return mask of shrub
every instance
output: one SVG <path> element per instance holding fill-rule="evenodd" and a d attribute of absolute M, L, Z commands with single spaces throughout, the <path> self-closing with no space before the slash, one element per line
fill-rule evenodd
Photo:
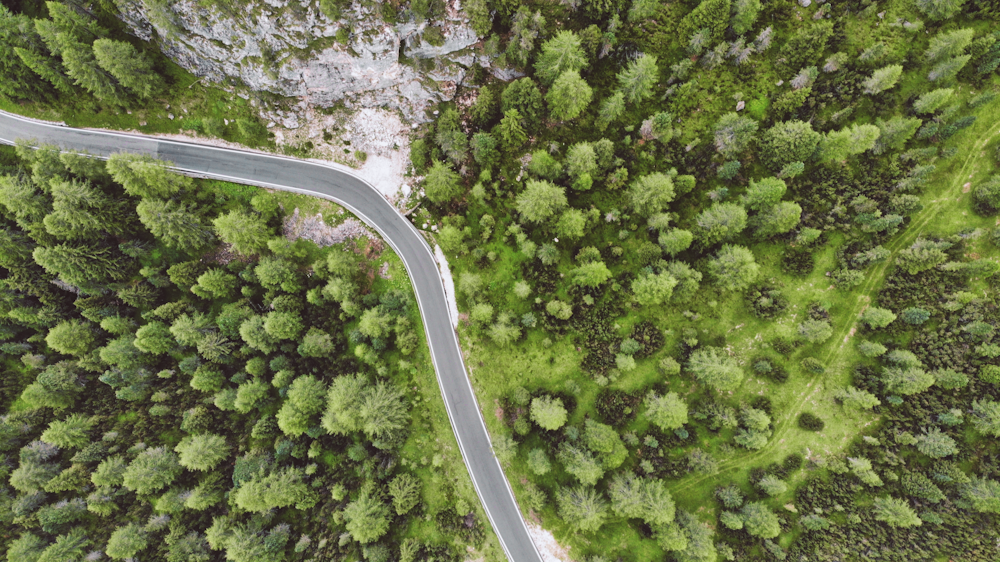
<path fill-rule="evenodd" d="M 808 357 L 803 359 L 800 363 L 803 369 L 809 373 L 816 374 L 822 374 L 825 372 L 825 368 L 822 363 L 818 360 L 812 357 Z"/>
<path fill-rule="evenodd" d="M 786 248 L 782 255 L 781 266 L 783 272 L 794 275 L 804 276 L 809 274 L 814 270 L 815 262 L 812 252 L 807 248 L 799 246 Z"/>
<path fill-rule="evenodd" d="M 825 422 L 817 416 L 808 412 L 803 412 L 798 419 L 798 424 L 800 428 L 810 431 L 818 432 L 823 430 L 825 426 Z"/>

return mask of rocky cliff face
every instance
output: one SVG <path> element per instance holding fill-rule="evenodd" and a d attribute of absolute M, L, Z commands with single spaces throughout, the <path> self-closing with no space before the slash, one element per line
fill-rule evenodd
<path fill-rule="evenodd" d="M 434 46 L 422 39 L 428 23 L 413 21 L 388 25 L 355 2 L 340 21 L 332 21 L 319 11 L 317 4 L 310 0 L 265 0 L 234 16 L 202 8 L 191 0 L 182 0 L 171 6 L 179 26 L 173 32 L 162 28 L 139 1 L 126 5 L 121 16 L 138 36 L 149 41 L 155 32 L 161 39 L 163 52 L 176 62 L 196 75 L 217 83 L 229 79 L 253 91 L 266 91 L 299 99 L 300 110 L 309 105 L 324 107 L 343 101 L 347 107 L 383 107 L 400 110 L 405 118 L 414 122 L 427 121 L 426 107 L 452 97 L 471 66 L 478 63 L 488 66 L 488 61 L 478 60 L 472 47 L 479 39 L 455 4 L 448 6 L 448 20 L 439 23 L 444 35 L 444 45 Z M 300 126 L 302 110 L 272 114 L 287 129 Z M 334 40 L 341 28 L 349 29 L 350 37 L 347 46 Z"/>

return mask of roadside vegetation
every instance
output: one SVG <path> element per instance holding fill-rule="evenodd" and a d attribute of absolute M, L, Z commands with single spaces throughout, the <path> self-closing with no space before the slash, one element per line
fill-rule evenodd
<path fill-rule="evenodd" d="M 0 397 L 0 549 L 8 562 L 111 560 L 274 562 L 293 560 L 365 559 L 375 562 L 464 559 L 469 554 L 493 561 L 503 557 L 472 487 L 452 433 L 428 355 L 419 314 L 403 264 L 379 239 L 365 236 L 326 246 L 281 235 L 283 222 L 296 210 L 322 210 L 328 218 L 349 216 L 330 202 L 219 182 L 194 180 L 168 172 L 164 163 L 137 155 L 116 154 L 106 163 L 44 145 L 36 151 L 25 145 L 0 148 L 0 293 L 2 370 Z"/>
<path fill-rule="evenodd" d="M 666 3 L 635 2 L 491 3 L 480 25 L 488 48 L 527 75 L 507 83 L 480 75 L 469 104 L 446 106 L 411 152 L 427 201 L 417 220 L 437 225 L 437 238 L 456 276 L 463 346 L 495 446 L 526 516 L 555 531 L 575 560 L 994 560 L 1000 500 L 996 438 L 1000 433 L 1000 348 L 996 344 L 1000 191 L 999 6 L 994 2 L 905 0 L 796 3 L 716 0 Z"/>

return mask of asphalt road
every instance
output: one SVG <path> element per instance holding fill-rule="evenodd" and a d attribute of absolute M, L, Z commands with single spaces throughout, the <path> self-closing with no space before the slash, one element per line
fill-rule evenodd
<path fill-rule="evenodd" d="M 404 262 L 414 288 L 439 384 L 453 429 L 466 465 L 487 514 L 509 559 L 514 562 L 541 562 L 541 558 L 531 539 L 504 474 L 496 458 L 462 359 L 457 337 L 452 325 L 443 285 L 432 251 L 420 233 L 373 186 L 346 171 L 296 159 L 128 134 L 76 129 L 29 120 L 0 111 L 0 141 L 11 145 L 15 139 L 32 139 L 40 143 L 56 144 L 66 150 L 84 151 L 103 158 L 114 152 L 144 153 L 171 162 L 181 172 L 240 183 L 298 192 L 333 200 L 347 208 L 382 235 Z"/>

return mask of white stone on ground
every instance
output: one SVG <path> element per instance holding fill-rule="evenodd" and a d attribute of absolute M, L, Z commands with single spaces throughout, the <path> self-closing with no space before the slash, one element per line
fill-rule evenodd
<path fill-rule="evenodd" d="M 458 326 L 458 313 L 455 289 L 453 278 L 449 268 L 447 260 L 440 246 L 435 245 L 434 249 L 435 257 L 438 263 L 440 272 L 444 285 L 450 314 L 454 328 Z"/>
<path fill-rule="evenodd" d="M 540 555 L 543 562 L 570 562 L 569 548 L 561 545 L 557 542 L 553 534 L 540 526 L 530 522 L 526 522 L 529 533 Z"/>

